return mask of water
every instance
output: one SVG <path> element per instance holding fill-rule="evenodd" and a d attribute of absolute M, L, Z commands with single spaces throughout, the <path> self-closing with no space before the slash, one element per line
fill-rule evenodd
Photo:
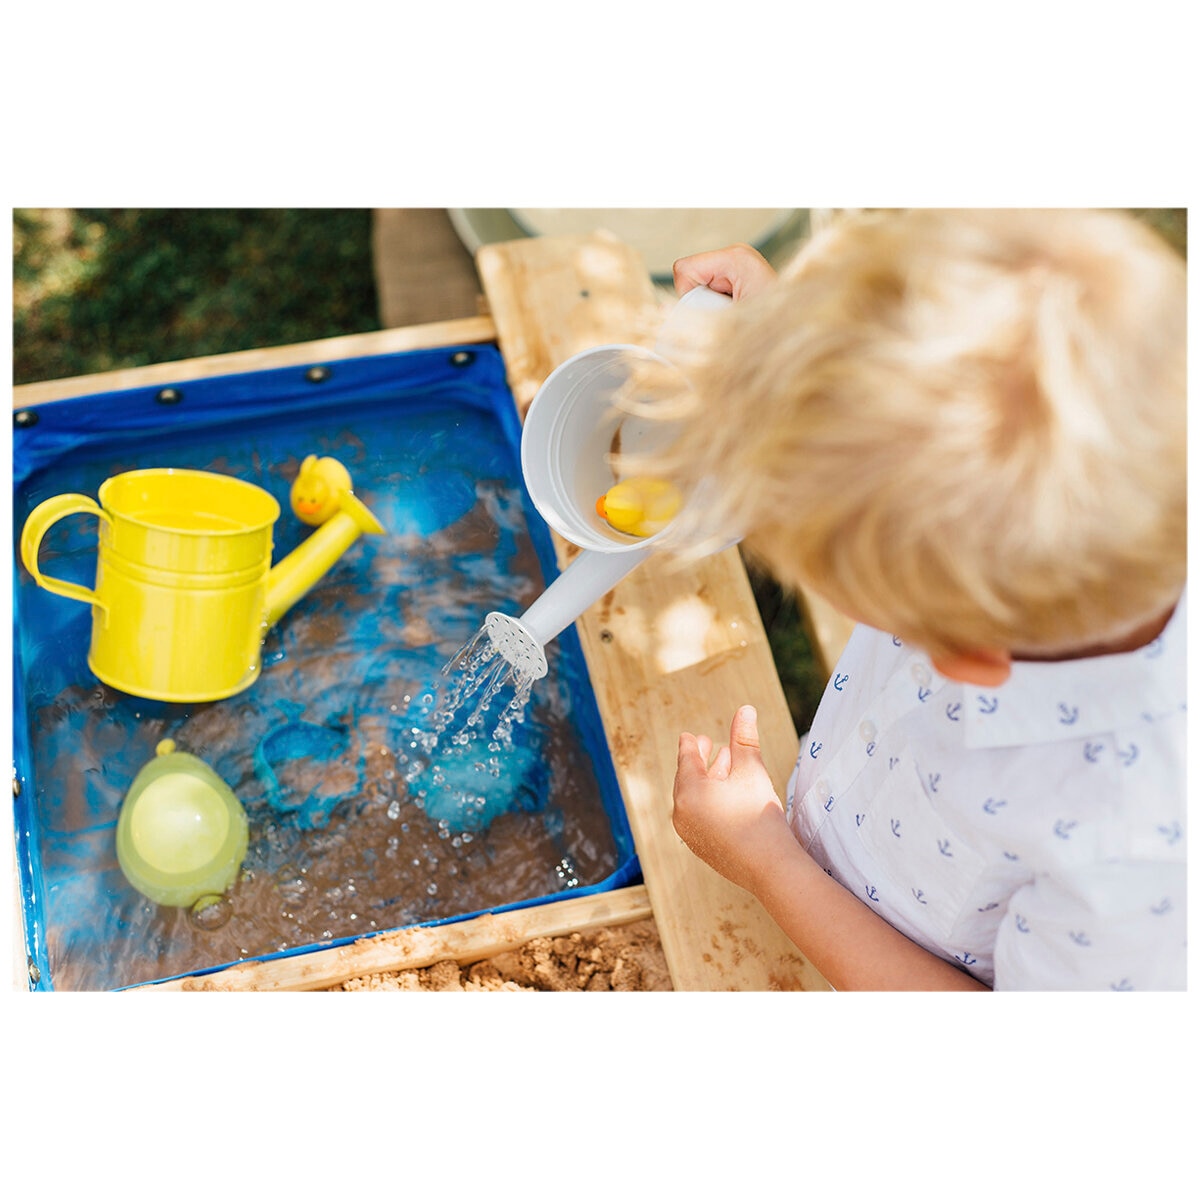
<path fill-rule="evenodd" d="M 515 451 L 487 412 L 445 407 L 398 412 L 394 399 L 385 406 L 297 416 L 231 437 L 227 429 L 156 439 L 152 451 L 102 444 L 31 477 L 14 506 L 15 527 L 39 500 L 70 490 L 92 495 L 108 475 L 141 466 L 169 465 L 223 471 L 265 486 L 285 509 L 275 532 L 275 561 L 311 532 L 289 513 L 286 490 L 304 453 L 332 454 L 349 466 L 358 493 L 389 530 L 388 537 L 362 539 L 266 637 L 261 676 L 249 691 L 213 704 L 175 705 L 129 697 L 98 683 L 87 669 L 88 609 L 38 589 L 20 572 L 18 636 L 31 764 L 34 852 L 48 976 L 59 990 L 111 988 L 545 897 L 613 878 L 633 856 L 619 801 L 596 774 L 604 739 L 581 700 L 581 663 L 565 642 L 547 648 L 552 669 L 536 686 L 500 665 L 477 629 L 488 610 L 522 611 L 545 586 L 515 474 Z M 240 877 L 226 895 L 187 910 L 158 908 L 127 885 L 115 858 L 115 820 L 132 778 L 165 736 L 208 762 L 239 796 L 250 822 L 250 843 Z M 85 582 L 95 563 L 95 519 L 71 517 L 53 528 L 44 545 L 43 568 Z"/>
<path fill-rule="evenodd" d="M 455 735 L 455 743 L 463 745 L 479 736 L 493 700 L 506 688 L 512 688 L 513 695 L 504 707 L 490 739 L 500 748 L 511 749 L 513 742 L 513 725 L 522 722 L 538 675 L 503 658 L 485 626 L 481 627 L 443 668 L 443 676 L 458 672 L 458 680 L 431 722 L 436 738 L 451 726 L 462 707 L 473 701 L 470 714 L 466 719 L 466 731 Z"/>

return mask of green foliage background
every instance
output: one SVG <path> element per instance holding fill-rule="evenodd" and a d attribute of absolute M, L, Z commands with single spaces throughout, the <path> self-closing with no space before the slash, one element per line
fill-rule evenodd
<path fill-rule="evenodd" d="M 371 210 L 121 209 L 16 210 L 14 214 L 14 382 L 22 383 L 379 329 L 371 251 Z"/>

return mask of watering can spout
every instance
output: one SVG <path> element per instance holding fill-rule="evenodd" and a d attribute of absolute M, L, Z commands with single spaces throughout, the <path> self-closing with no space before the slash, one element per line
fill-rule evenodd
<path fill-rule="evenodd" d="M 384 534 L 384 527 L 363 503 L 352 493 L 349 473 L 337 460 L 310 455 L 304 461 L 290 494 L 292 508 L 302 521 L 317 526 L 314 532 L 288 555 L 273 566 L 268 574 L 264 626 L 270 628 L 324 576 L 361 534 Z"/>

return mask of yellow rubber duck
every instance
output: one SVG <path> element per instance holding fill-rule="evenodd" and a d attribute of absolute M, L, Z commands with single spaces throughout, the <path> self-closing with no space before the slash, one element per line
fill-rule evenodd
<path fill-rule="evenodd" d="M 310 454 L 303 461 L 290 493 L 290 503 L 299 520 L 316 527 L 328 520 L 342 505 L 342 497 L 351 491 L 352 483 L 348 470 L 337 459 Z"/>
<path fill-rule="evenodd" d="M 635 477 L 618 482 L 596 501 L 596 513 L 617 531 L 638 537 L 648 537 L 661 531 L 677 514 L 682 504 L 682 497 L 678 488 L 670 482 L 652 477 Z"/>

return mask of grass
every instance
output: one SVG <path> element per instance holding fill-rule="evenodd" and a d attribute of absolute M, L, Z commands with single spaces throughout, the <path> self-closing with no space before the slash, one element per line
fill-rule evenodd
<path fill-rule="evenodd" d="M 14 382 L 18 384 L 373 330 L 380 328 L 372 262 L 370 210 L 312 209 L 16 209 L 14 215 Z M 813 656 L 797 603 L 768 577 L 751 570 L 751 580 L 795 725 L 800 732 L 809 728 L 825 682 Z M 1186 258 L 1186 209 L 1131 209 Z"/>
<path fill-rule="evenodd" d="M 98 209 L 17 210 L 14 214 L 14 380 L 16 384 L 378 329 L 379 322 L 371 255 L 370 210 Z"/>

